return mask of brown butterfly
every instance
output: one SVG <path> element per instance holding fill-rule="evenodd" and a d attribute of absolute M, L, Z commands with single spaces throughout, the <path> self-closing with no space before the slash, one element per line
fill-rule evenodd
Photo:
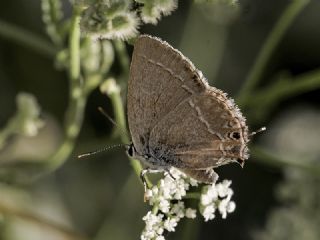
<path fill-rule="evenodd" d="M 192 62 L 167 43 L 158 38 L 142 34 L 135 42 L 130 71 L 130 76 L 128 85 L 127 106 L 129 128 L 132 138 L 132 144 L 127 148 L 128 155 L 141 161 L 147 169 L 168 171 L 171 167 L 175 167 L 189 176 L 201 182 L 211 183 L 216 181 L 217 175 L 213 169 L 231 162 L 238 162 L 243 166 L 245 160 L 249 158 L 247 145 L 249 141 L 249 137 L 255 133 L 249 134 L 245 119 L 232 99 L 228 98 L 226 94 L 219 89 L 209 86 L 207 81 L 200 71 L 196 69 Z"/>

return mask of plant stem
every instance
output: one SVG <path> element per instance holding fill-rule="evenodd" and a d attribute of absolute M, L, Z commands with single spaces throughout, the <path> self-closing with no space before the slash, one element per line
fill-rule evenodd
<path fill-rule="evenodd" d="M 127 131 L 126 118 L 125 120 L 124 108 L 121 97 L 120 92 L 121 91 L 112 91 L 112 92 L 108 94 L 111 100 L 115 114 L 115 116 L 116 122 L 118 126 L 123 132 L 123 134 L 120 134 L 121 140 L 123 143 L 127 144 L 130 142 L 129 135 Z M 132 158 L 129 158 L 132 166 L 137 176 L 140 178 L 140 174 L 143 169 L 140 162 L 139 161 Z M 148 187 L 149 187 L 153 186 L 147 177 L 145 177 Z"/>
<path fill-rule="evenodd" d="M 200 199 L 201 195 L 201 193 L 197 192 L 187 192 L 187 193 L 184 198 L 185 199 Z"/>
<path fill-rule="evenodd" d="M 267 96 L 265 95 L 271 96 L 272 100 L 278 102 L 280 98 L 288 97 L 303 93 L 312 90 L 316 89 L 320 87 L 320 69 L 317 70 L 309 72 L 298 76 L 297 77 L 281 78 L 273 85 L 266 90 L 265 94 L 261 94 Z M 279 84 L 276 83 L 278 82 Z M 277 87 L 280 86 L 282 87 Z"/>
<path fill-rule="evenodd" d="M 247 105 L 249 109 L 257 109 L 252 113 L 251 121 L 260 121 L 266 117 L 276 105 L 282 100 L 306 92 L 320 88 L 320 69 L 318 69 L 313 71 L 293 77 L 285 75 L 279 76 L 277 80 L 275 80 L 273 84 L 265 88 L 258 91 L 251 95 L 250 100 Z"/>
<path fill-rule="evenodd" d="M 61 166 L 68 158 L 72 151 L 74 147 L 75 141 L 80 131 L 82 125 L 84 110 L 86 102 L 86 96 L 81 85 L 80 68 L 80 27 L 79 25 L 80 21 L 81 13 L 80 9 L 75 6 L 73 11 L 73 15 L 71 21 L 70 32 L 69 45 L 70 53 L 69 72 L 70 88 L 69 105 L 66 111 L 65 133 L 65 137 L 64 141 L 59 148 L 56 153 L 51 157 L 47 163 L 47 165 L 50 171 L 54 170 Z"/>
<path fill-rule="evenodd" d="M 129 70 L 129 66 L 130 62 L 126 49 L 124 42 L 120 40 L 115 40 L 114 43 L 114 47 L 117 55 L 119 59 L 120 64 L 122 69 L 122 72 L 125 74 L 127 74 Z"/>
<path fill-rule="evenodd" d="M 79 25 L 81 17 L 80 15 L 81 11 L 75 5 L 74 8 L 74 12 L 71 21 L 71 26 L 69 42 L 70 50 L 70 74 L 71 84 L 76 84 L 78 80 L 79 82 L 80 74 L 80 27 Z"/>
<path fill-rule="evenodd" d="M 113 106 L 115 117 L 116 122 L 118 125 L 119 126 L 115 126 L 119 131 L 118 132 L 120 136 L 122 142 L 126 144 L 129 144 L 130 140 L 128 136 L 127 128 L 126 124 L 126 120 L 124 112 L 124 108 L 121 97 L 120 92 L 121 91 L 117 91 L 110 94 L 109 95 L 110 98 Z"/>
<path fill-rule="evenodd" d="M 238 95 L 238 100 L 239 104 L 243 106 L 246 105 L 251 92 L 257 85 L 260 80 L 264 70 L 272 54 L 288 29 L 298 15 L 309 2 L 309 0 L 292 0 L 291 2 L 285 10 L 267 38 L 267 39 L 262 47 L 254 64 L 250 71 L 246 80 L 243 86 Z"/>
<path fill-rule="evenodd" d="M 22 46 L 28 49 L 31 49 L 36 52 L 42 55 L 47 57 L 54 58 L 56 54 L 56 50 L 55 46 L 51 44 L 51 43 L 39 36 L 26 30 L 0 20 L 0 37 L 4 37 L 3 38 Z"/>

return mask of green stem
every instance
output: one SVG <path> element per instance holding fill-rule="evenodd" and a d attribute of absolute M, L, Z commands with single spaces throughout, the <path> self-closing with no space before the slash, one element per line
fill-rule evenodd
<path fill-rule="evenodd" d="M 280 78 L 274 85 L 267 89 L 267 91 L 265 94 L 270 95 L 273 100 L 274 101 L 278 102 L 280 98 L 285 98 L 306 92 L 316 89 L 320 87 L 320 69 L 314 71 L 303 74 L 293 78 L 289 77 L 290 78 Z M 280 83 L 283 83 L 281 87 L 277 87 L 281 85 L 282 84 Z M 278 82 L 279 84 L 276 83 Z"/>
<path fill-rule="evenodd" d="M 310 72 L 294 77 L 283 75 L 278 78 L 273 84 L 257 92 L 250 97 L 250 101 L 247 106 L 251 109 L 256 109 L 252 114 L 251 121 L 259 121 L 267 116 L 276 105 L 282 100 L 306 92 L 320 88 L 320 69 Z"/>
<path fill-rule="evenodd" d="M 246 80 L 242 88 L 239 93 L 238 97 L 238 101 L 240 105 L 246 105 L 250 94 L 254 88 L 258 85 L 258 83 L 261 79 L 264 70 L 272 54 L 288 29 L 298 15 L 309 2 L 309 0 L 292 0 L 291 2 L 285 10 L 276 24 L 273 28 L 266 41 L 262 47 L 254 64 L 250 71 Z"/>
<path fill-rule="evenodd" d="M 115 91 L 110 94 L 109 95 L 110 98 L 113 106 L 115 116 L 115 120 L 117 124 L 117 126 L 114 126 L 119 130 L 118 132 L 120 135 L 121 141 L 126 144 L 129 144 L 130 140 L 128 136 L 128 133 L 126 129 L 127 129 L 124 111 L 124 107 L 122 101 L 120 93 L 120 91 Z"/>
<path fill-rule="evenodd" d="M 157 204 L 155 204 L 152 209 L 152 212 L 155 216 L 159 210 L 159 208 Z"/>
<path fill-rule="evenodd" d="M 120 91 L 115 91 L 110 94 L 109 94 L 113 107 L 115 114 L 115 119 L 118 126 L 123 132 L 124 133 L 120 135 L 121 137 L 121 141 L 126 144 L 130 143 L 129 135 L 126 129 L 127 129 L 125 116 L 124 111 L 125 113 L 120 93 Z M 140 179 L 140 174 L 143 169 L 141 165 L 140 161 L 136 160 L 132 158 L 129 158 L 132 166 L 136 174 Z M 148 187 L 151 187 L 152 185 L 148 178 L 145 175 L 145 177 Z"/>
<path fill-rule="evenodd" d="M 123 74 L 127 74 L 129 69 L 129 66 L 130 62 L 124 42 L 119 40 L 115 40 L 114 43 L 114 47 L 117 55 L 119 59 L 120 65 L 122 69 Z"/>
<path fill-rule="evenodd" d="M 122 132 L 122 135 L 120 132 L 120 137 L 122 142 L 128 145 L 130 141 L 128 132 L 127 131 L 126 121 L 124 111 L 125 113 L 120 93 L 120 91 L 112 91 L 109 95 L 110 98 L 112 103 L 115 115 L 115 119 L 117 124 L 118 125 L 114 127 L 118 127 Z M 140 174 L 143 169 L 139 161 L 135 160 L 136 159 L 129 158 L 132 166 L 137 176 L 140 176 Z M 146 177 L 146 179 L 148 186 L 151 186 L 150 182 Z"/>
<path fill-rule="evenodd" d="M 47 163 L 49 170 L 54 170 L 61 166 L 67 159 L 71 153 L 73 149 L 75 144 L 75 140 L 79 133 L 82 125 L 83 119 L 84 110 L 86 102 L 86 96 L 81 86 L 80 71 L 80 28 L 79 24 L 81 11 L 75 6 L 73 14 L 71 21 L 70 32 L 69 44 L 70 54 L 70 70 L 69 74 L 70 84 L 70 100 L 68 108 L 66 111 L 65 134 L 65 138 L 63 142 L 56 153 L 51 157 Z"/>
<path fill-rule="evenodd" d="M 319 176 L 320 172 L 320 167 L 313 164 L 307 164 L 302 161 L 304 160 L 298 161 L 292 161 L 285 159 L 278 158 L 278 157 L 272 154 L 260 147 L 256 146 L 252 146 L 251 149 L 251 153 L 255 160 L 259 161 L 266 164 L 277 167 L 294 167 L 302 169 L 318 176 Z"/>
<path fill-rule="evenodd" d="M 71 21 L 71 26 L 69 42 L 70 50 L 70 78 L 72 82 L 71 83 L 73 84 L 78 81 L 79 81 L 80 75 L 80 27 L 79 25 L 81 17 L 80 13 L 82 12 L 76 7 L 74 7 L 74 12 Z"/>
<path fill-rule="evenodd" d="M 183 232 L 182 230 L 179 238 L 178 236 L 178 239 L 189 240 L 191 240 L 198 239 L 200 227 L 200 221 L 188 220 L 189 221 L 185 221 L 185 223 L 183 227 Z"/>
<path fill-rule="evenodd" d="M 200 199 L 201 195 L 201 193 L 197 192 L 187 192 L 187 193 L 184 197 L 184 199 Z"/>
<path fill-rule="evenodd" d="M 18 27 L 0 20 L 0 37 L 4 37 L 3 38 L 20 45 L 28 49 L 31 49 L 36 52 L 47 57 L 54 58 L 56 54 L 56 48 L 50 43 L 41 37 L 24 29 Z"/>

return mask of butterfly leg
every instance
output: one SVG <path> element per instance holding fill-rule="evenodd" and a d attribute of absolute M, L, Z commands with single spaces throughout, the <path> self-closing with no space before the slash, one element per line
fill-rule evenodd
<path fill-rule="evenodd" d="M 154 169 L 147 168 L 143 169 L 140 173 L 140 178 L 144 186 L 144 201 L 145 203 L 148 199 L 147 195 L 146 197 L 146 192 L 149 188 L 147 181 L 145 177 L 146 174 L 149 173 L 156 173 L 161 172 L 164 170 Z"/>
<path fill-rule="evenodd" d="M 176 180 L 176 178 L 171 174 L 170 169 L 165 169 L 165 174 L 170 176 L 173 180 Z"/>
<path fill-rule="evenodd" d="M 143 169 L 140 173 L 140 178 L 144 186 L 144 192 L 146 192 L 148 187 L 148 186 L 145 176 L 148 172 L 149 169 L 147 168 L 145 169 Z"/>
<path fill-rule="evenodd" d="M 156 173 L 163 172 L 163 169 L 152 169 L 148 167 L 144 169 L 140 172 L 140 178 L 144 186 L 145 193 L 148 188 L 149 190 L 149 187 L 147 181 L 145 177 L 146 174 L 151 173 Z"/>

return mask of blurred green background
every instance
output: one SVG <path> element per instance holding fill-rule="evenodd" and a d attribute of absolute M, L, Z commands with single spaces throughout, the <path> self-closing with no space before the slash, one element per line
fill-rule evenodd
<path fill-rule="evenodd" d="M 241 11 L 233 12 L 209 2 L 179 1 L 178 8 L 170 16 L 166 16 L 156 25 L 144 24 L 138 31 L 162 38 L 178 49 L 202 71 L 210 83 L 226 92 L 238 102 L 252 131 L 266 125 L 267 131 L 256 136 L 252 142 L 252 155 L 242 170 L 237 165 L 228 165 L 217 169 L 221 179 L 231 179 L 237 209 L 224 220 L 219 217 L 205 224 L 201 216 L 194 220 L 185 220 L 180 223 L 176 232 L 168 234 L 165 239 L 254 239 L 258 240 L 271 239 L 320 239 L 320 124 L 320 1 L 282 0 L 276 1 L 244 0 L 239 2 Z M 20 239 L 138 239 L 144 225 L 142 218 L 149 208 L 143 201 L 143 189 L 122 147 L 79 160 L 76 155 L 121 142 L 119 138 L 111 138 L 113 125 L 96 110 L 100 105 L 113 117 L 112 101 L 97 88 L 88 96 L 81 133 L 75 140 L 74 149 L 63 165 L 53 171 L 42 171 L 28 163 L 45 161 L 50 155 L 55 153 L 63 140 L 63 124 L 68 103 L 69 82 L 67 72 L 57 65 L 56 50 L 46 33 L 42 17 L 40 0 L 29 1 L 14 0 L 3 2 L 0 12 L 0 130 L 3 135 L 8 122 L 16 112 L 16 95 L 21 92 L 31 93 L 36 99 L 41 109 L 41 117 L 45 125 L 36 136 L 30 137 L 14 134 L 7 138 L 0 151 L 0 240 Z M 275 33 L 280 42 L 265 55 L 266 60 L 258 78 L 258 84 L 243 99 L 239 91 L 244 85 L 248 76 L 259 60 L 261 53 L 274 29 L 290 6 L 305 1 L 285 31 Z M 116 76 L 121 74 L 121 59 L 117 55 L 110 71 Z M 30 33 L 43 41 L 36 48 L 30 47 L 26 41 Z M 68 1 L 63 1 L 64 18 L 71 17 L 72 7 Z M 11 36 L 12 26 L 18 27 L 14 30 L 22 35 L 18 37 Z M 126 44 L 129 57 L 132 51 L 132 45 Z M 121 98 L 125 105 L 125 87 Z"/>

